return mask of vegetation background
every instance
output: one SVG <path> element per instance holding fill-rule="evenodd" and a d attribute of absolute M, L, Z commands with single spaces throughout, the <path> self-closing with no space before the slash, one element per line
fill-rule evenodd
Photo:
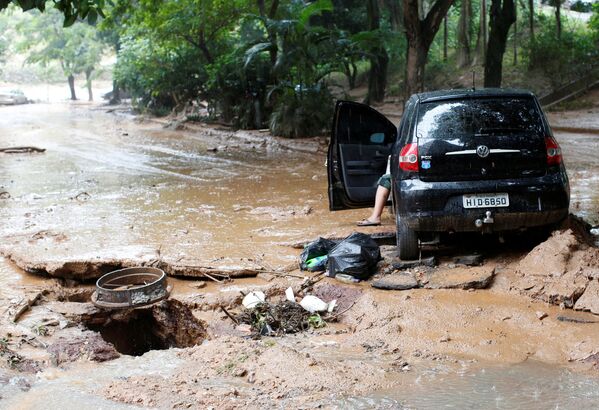
<path fill-rule="evenodd" d="M 0 1 L 0 80 L 11 83 L 67 81 L 72 99 L 77 99 L 76 78 L 83 79 L 89 100 L 93 99 L 92 81 L 96 79 L 113 80 L 113 91 L 107 96 L 113 104 L 130 97 L 135 109 L 158 115 L 180 112 L 190 120 L 212 121 L 248 129 L 268 127 L 276 135 L 296 138 L 322 134 L 329 127 L 335 98 L 359 99 L 374 105 L 387 101 L 402 103 L 411 93 L 430 89 L 472 87 L 474 75 L 476 86 L 524 87 L 542 95 L 599 69 L 599 2 L 548 0 L 545 4 L 532 0 L 141 0 L 59 0 Z"/>

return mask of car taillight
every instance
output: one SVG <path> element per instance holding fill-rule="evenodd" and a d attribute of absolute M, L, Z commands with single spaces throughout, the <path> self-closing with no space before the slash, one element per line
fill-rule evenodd
<path fill-rule="evenodd" d="M 406 145 L 401 149 L 399 159 L 399 166 L 401 170 L 408 171 L 419 171 L 418 160 L 418 147 L 416 143 L 411 143 Z"/>
<path fill-rule="evenodd" d="M 546 151 L 547 165 L 552 166 L 559 165 L 562 161 L 562 156 L 561 149 L 559 145 L 552 136 L 546 136 L 545 139 Z"/>

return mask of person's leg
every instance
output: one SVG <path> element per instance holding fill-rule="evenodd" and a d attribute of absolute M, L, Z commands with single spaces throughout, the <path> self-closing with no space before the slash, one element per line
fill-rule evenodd
<path fill-rule="evenodd" d="M 379 184 L 375 196 L 375 202 L 373 210 L 371 214 L 368 218 L 358 222 L 358 226 L 376 225 L 380 224 L 383 211 L 389 197 L 390 191 L 390 175 L 387 174 L 379 179 Z"/>
<path fill-rule="evenodd" d="M 372 213 L 368 219 L 369 221 L 374 222 L 380 222 L 383 211 L 388 199 L 390 192 L 390 190 L 380 185 L 379 185 L 376 192 L 375 199 L 375 204 Z"/>

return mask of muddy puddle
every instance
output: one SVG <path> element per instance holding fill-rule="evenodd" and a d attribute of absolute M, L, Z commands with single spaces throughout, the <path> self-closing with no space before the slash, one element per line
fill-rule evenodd
<path fill-rule="evenodd" d="M 391 390 L 376 392 L 366 397 L 350 397 L 334 401 L 333 408 L 344 408 L 367 409 L 375 408 L 436 409 L 542 409 L 590 409 L 599 407 L 599 379 L 575 373 L 569 370 L 532 361 L 526 361 L 515 365 L 507 366 L 488 365 L 482 366 L 465 365 L 459 369 L 438 367 L 424 371 L 417 375 L 406 376 L 402 387 Z"/>

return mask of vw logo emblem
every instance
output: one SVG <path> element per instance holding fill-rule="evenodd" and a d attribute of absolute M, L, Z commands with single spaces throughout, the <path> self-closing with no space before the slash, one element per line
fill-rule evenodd
<path fill-rule="evenodd" d="M 477 147 L 476 152 L 479 157 L 484 158 L 488 156 L 490 152 L 489 148 L 488 147 L 484 145 L 481 145 Z"/>

